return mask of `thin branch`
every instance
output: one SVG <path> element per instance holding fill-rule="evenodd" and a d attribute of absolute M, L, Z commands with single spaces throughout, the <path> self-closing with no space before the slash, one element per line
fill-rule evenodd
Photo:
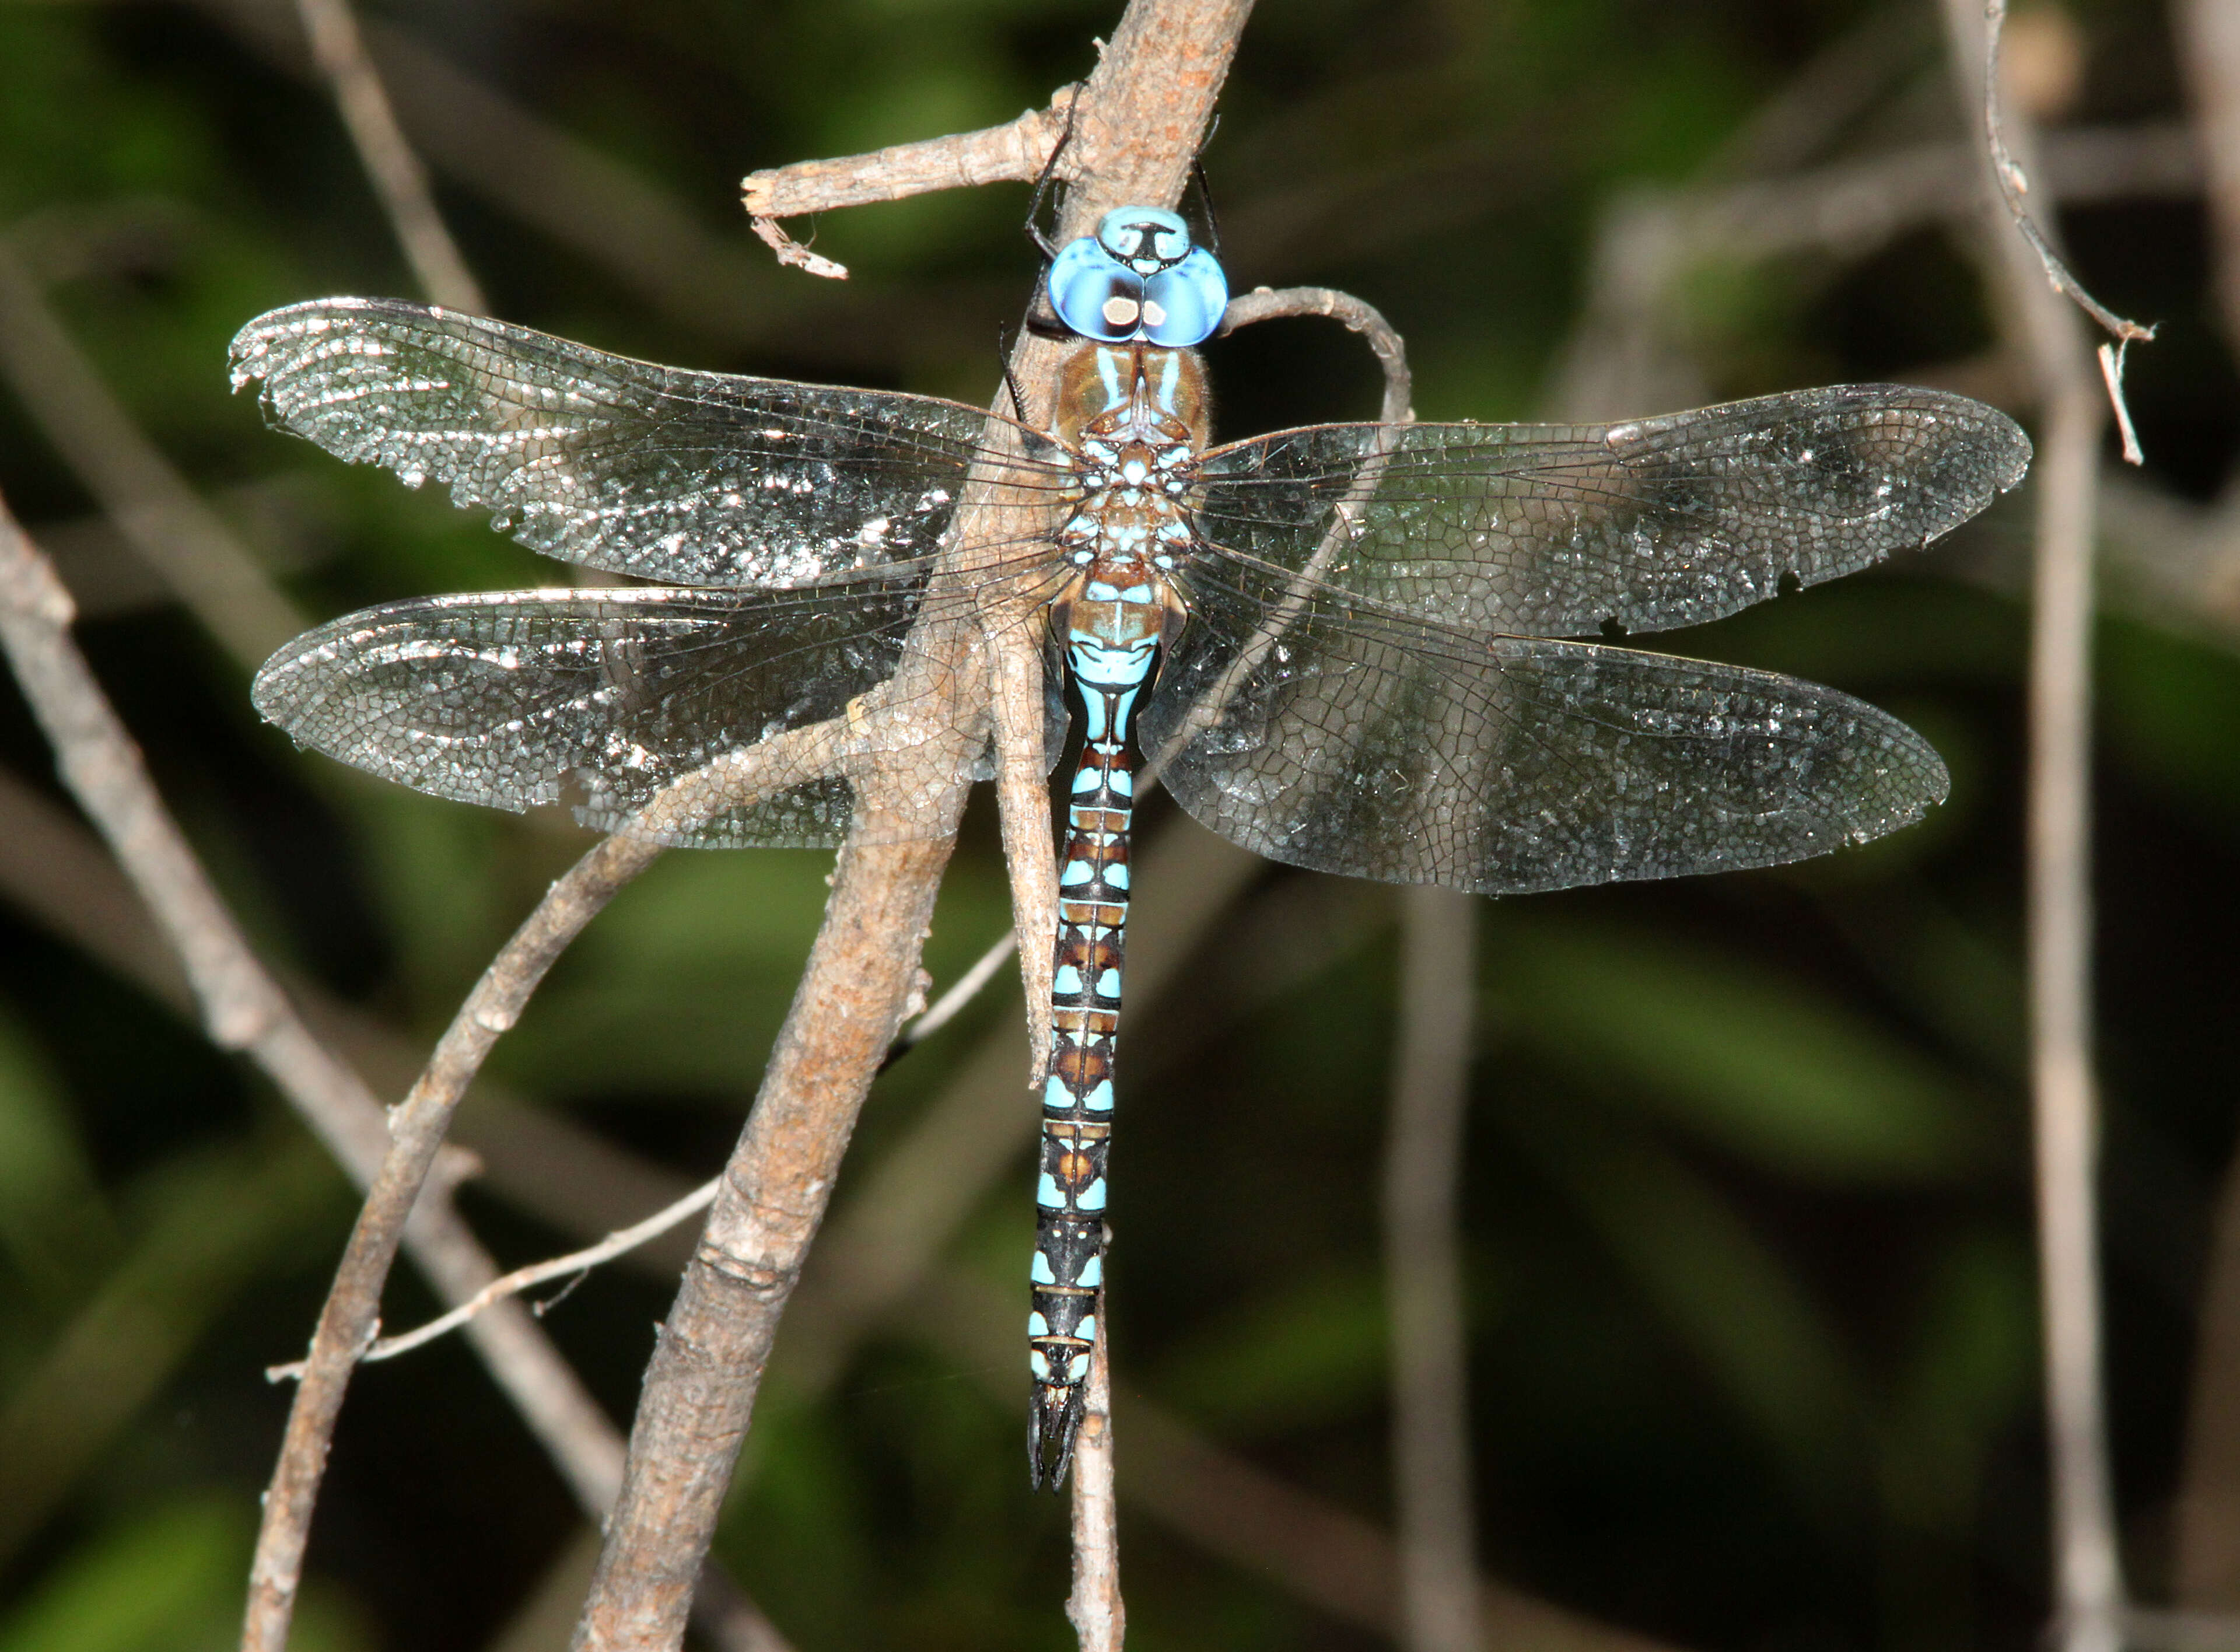
<path fill-rule="evenodd" d="M 1383 1201 L 1387 1299 L 1391 1324 L 1394 1475 L 1400 1539 L 1404 1644 L 1410 1652 L 1471 1652 L 1479 1645 L 1471 1456 L 1469 1440 L 1464 1289 L 1457 1222 L 1476 983 L 1476 900 L 1456 891 L 1425 886 L 1403 890 L 1397 1036 Z"/>
<path fill-rule="evenodd" d="M 860 1338 L 917 1290 L 988 1191 L 1033 1139 L 1037 1122 L 1019 1095 L 1020 1050 L 1013 1032 L 991 1028 L 937 1096 L 869 1172 L 823 1238 L 788 1327 L 783 1349 L 790 1391 L 818 1393 L 837 1379 Z M 1183 819 L 1146 844 L 1135 864 L 1143 895 L 1130 913 L 1128 965 L 1133 1002 L 1154 1009 L 1189 957 L 1230 911 L 1237 896 L 1265 866 L 1260 859 Z"/>
<path fill-rule="evenodd" d="M 1470 1652 L 1480 1642 L 1470 1473 L 1463 1290 L 1457 1222 L 1475 974 L 1475 901 L 1452 891 L 1423 887 L 1405 891 L 1399 1034 L 1383 1201 L 1388 1299 L 1393 1322 L 1395 1495 L 1402 1518 L 1403 1620 L 1410 1652 Z M 1374 308 L 1345 294 L 1324 289 L 1259 290 L 1232 303 L 1224 324 L 1231 328 L 1277 316 L 1321 315 L 1338 319 L 1369 342 L 1384 372 L 1383 423 L 1413 422 L 1411 382 L 1400 336 Z M 1372 459 L 1361 482 L 1372 489 L 1382 468 Z"/>
<path fill-rule="evenodd" d="M 712 339 L 750 349 L 777 346 L 840 366 L 872 366 L 889 360 L 899 343 L 953 322 L 959 306 L 949 294 L 922 298 L 903 291 L 854 296 L 784 277 L 744 236 L 721 236 L 656 181 L 563 130 L 438 54 L 407 31 L 374 17 L 362 30 L 405 132 L 428 163 L 523 225 L 582 258 L 672 322 Z M 285 72 L 316 80 L 290 0 L 190 0 L 191 3 Z"/>
<path fill-rule="evenodd" d="M 1939 143 L 1909 146 L 1796 175 L 1672 191 L 1630 191 L 1602 213 L 1590 263 L 1590 290 L 1550 401 L 1554 416 L 1583 420 L 1629 416 L 1643 406 L 1689 406 L 1707 398 L 1707 386 L 1675 333 L 1673 302 L 1692 270 L 1707 263 L 1730 265 L 1795 256 L 1846 260 L 1862 257 L 1911 230 L 1943 220 L 1977 223 L 1984 196 L 1982 154 L 1968 144 Z M 2035 168 L 2045 193 L 2070 203 L 2192 194 L 2199 188 L 2200 172 L 2190 134 L 2173 123 L 2050 133 Z"/>
<path fill-rule="evenodd" d="M 256 959 L 154 791 L 137 752 L 69 637 L 70 602 L 51 570 L 0 503 L 0 644 L 55 750 L 63 776 L 130 876 L 181 963 L 214 1042 L 247 1054 L 286 1096 L 329 1149 L 362 1185 L 372 1180 L 389 1141 L 383 1108 L 362 1083 L 310 1035 Z M 543 1336 L 516 1309 L 490 1315 L 470 1332 L 479 1354 L 590 1510 L 603 1509 L 619 1476 L 620 1450 L 613 1429 Z M 455 1301 L 477 1291 L 497 1270 L 443 1199 L 432 1198 L 414 1211 L 406 1241 L 439 1293 Z M 155 970 L 163 967 L 137 945 L 124 955 Z"/>
<path fill-rule="evenodd" d="M 752 800 L 773 786 L 790 786 L 821 761 L 829 764 L 849 732 L 834 724 L 815 724 L 789 731 L 753 748 L 720 758 L 657 794 L 625 829 L 603 840 L 556 883 L 470 991 L 412 1090 L 389 1117 L 390 1146 L 350 1238 L 316 1330 L 264 1505 L 242 1644 L 244 1652 L 283 1652 L 327 1451 L 351 1370 L 374 1338 L 381 1291 L 408 1220 L 440 1149 L 451 1116 L 497 1039 L 510 1029 L 552 963 L 614 895 L 660 855 L 663 837 L 720 809 Z"/>
<path fill-rule="evenodd" d="M 432 303 L 478 314 L 488 313 L 487 301 L 441 219 L 424 170 L 400 130 L 385 90 L 367 52 L 349 0 L 297 0 L 298 10 L 317 64 L 330 83 L 339 112 L 379 201 L 425 296 Z"/>
<path fill-rule="evenodd" d="M 163 577 L 237 663 L 251 669 L 308 623 L 278 591 L 228 528 L 209 510 L 122 407 L 4 239 L 0 239 L 0 368 L 28 414 L 135 548 Z"/>
<path fill-rule="evenodd" d="M 1406 363 L 1403 340 L 1378 310 L 1351 295 L 1332 289 L 1303 287 L 1278 290 L 1262 287 L 1232 299 L 1223 316 L 1223 333 L 1273 318 L 1316 316 L 1336 319 L 1364 339 L 1377 359 L 1385 381 L 1379 421 L 1389 423 L 1413 423 L 1411 375 Z"/>
<path fill-rule="evenodd" d="M 953 830 L 966 770 L 990 725 L 970 713 L 993 700 L 1007 852 L 1013 856 L 1015 916 L 1028 943 L 1048 956 L 1031 895 L 1056 881 L 1047 794 L 1040 789 L 1041 650 L 1007 616 L 994 615 L 963 652 L 954 623 L 919 624 L 895 681 L 891 704 L 913 710 L 927 736 L 915 774 L 889 762 L 857 776 L 856 826 L 837 866 L 827 917 L 710 1221 L 647 1371 L 626 1476 L 577 1638 L 582 1649 L 670 1649 L 680 1640 L 690 1582 L 704 1555 L 783 1309 L 822 1215 L 845 1139 L 915 983 L 918 949 L 951 839 L 879 845 L 896 809 Z M 1137 0 L 1124 15 L 1081 100 L 1079 168 L 1059 230 L 1073 234 L 1116 204 L 1177 199 L 1249 7 L 1241 0 Z M 996 554 L 1003 532 L 978 506 L 991 489 L 976 476 L 962 502 L 949 568 L 961 578 Z M 1023 337 L 1010 365 L 1033 396 L 1046 395 L 1062 349 L 1056 340 Z M 1030 798 L 1017 777 L 1031 769 L 1038 781 Z"/>
<path fill-rule="evenodd" d="M 1219 723 L 1231 700 L 1314 599 L 1323 570 L 1356 542 L 1356 521 L 1361 510 L 1373 499 L 1397 449 L 1391 427 L 1412 422 L 1411 379 L 1400 336 L 1371 305 L 1350 295 L 1327 289 L 1258 290 L 1244 300 L 1246 321 L 1293 315 L 1323 315 L 1339 320 L 1368 339 L 1384 374 L 1383 420 L 1345 492 L 1331 502 L 1321 540 L 1301 568 L 1288 578 L 1282 599 L 1268 605 L 1248 640 L 1177 723 L 1161 749 L 1147 752 L 1140 784 L 1157 776 L 1190 742 Z"/>
<path fill-rule="evenodd" d="M 2074 312 L 2047 288 L 2039 236 L 2021 240 L 1994 225 L 2003 308 L 2017 348 L 2029 362 L 2044 416 L 2037 463 L 2037 549 L 2030 673 L 2028 856 L 2033 1101 L 2047 1409 L 2053 1464 L 2057 1605 L 2053 1630 L 2066 1652 L 2116 1652 L 2125 1598 L 2108 1460 L 2097 1256 L 2097 1100 L 2092 1055 L 2090 846 L 2091 555 L 2103 403 L 2090 353 Z M 2003 5 L 1991 0 L 1978 18 L 1973 0 L 1945 0 L 1946 28 L 1956 70 L 1968 102 L 1987 83 Z M 1994 130 L 1990 162 L 2013 218 L 2011 162 L 1997 132 L 1997 97 L 1986 92 L 1983 110 Z M 2019 119 L 2012 126 L 2012 147 L 2028 156 L 2033 132 Z"/>
<path fill-rule="evenodd" d="M 2006 12 L 2006 0 L 1983 0 L 1981 90 L 1983 129 L 1990 152 L 1990 172 L 2013 223 L 2036 256 L 2046 279 L 2123 345 L 2152 340 L 2157 329 L 2130 321 L 2102 305 L 2077 281 L 2028 212 L 2023 198 L 2030 188 L 2029 175 L 2013 158 L 2001 109 L 2000 47 Z M 2122 392 L 2120 350 L 2107 369 L 2107 391 L 2127 438 L 2126 460 L 2135 464 L 2143 463 L 2143 456 L 2130 438 L 2130 419 Z"/>
<path fill-rule="evenodd" d="M 939 998 L 905 1029 L 897 1042 L 902 1049 L 913 1046 L 940 1029 L 969 1005 L 1001 969 L 1018 947 L 1016 931 L 1007 931 Z"/>
<path fill-rule="evenodd" d="M 1065 130 L 1077 87 L 1060 89 L 1046 109 L 1026 111 L 1011 122 L 980 130 L 899 145 L 855 157 L 805 162 L 751 173 L 742 183 L 742 198 L 755 231 L 785 264 L 826 278 L 846 279 L 845 267 L 807 250 L 785 235 L 776 219 L 1003 181 L 1033 182 L 1042 176 Z"/>
<path fill-rule="evenodd" d="M 1071 1526 L 1073 1581 L 1065 1614 L 1075 1630 L 1081 1652 L 1122 1652 L 1126 1615 L 1119 1582 L 1115 1457 L 1109 1368 L 1110 1331 L 1099 1300 L 1100 1333 L 1093 1346 L 1083 1411 L 1071 1458 Z"/>
<path fill-rule="evenodd" d="M 463 1302 L 410 1332 L 379 1338 L 363 1355 L 361 1363 L 377 1362 L 416 1349 L 467 1323 L 490 1307 L 550 1280 L 582 1275 L 668 1232 L 711 1205 L 718 1190 L 721 1180 L 710 1180 L 631 1227 L 613 1233 L 596 1245 L 516 1269 L 495 1280 Z M 299 1380 L 306 1371 L 305 1362 L 296 1362 L 267 1368 L 268 1381 Z"/>

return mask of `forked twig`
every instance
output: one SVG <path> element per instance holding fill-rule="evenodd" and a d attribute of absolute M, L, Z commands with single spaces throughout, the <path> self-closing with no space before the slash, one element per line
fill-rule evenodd
<path fill-rule="evenodd" d="M 371 1363 L 392 1358 L 421 1347 L 463 1325 L 491 1306 L 553 1279 L 582 1275 L 668 1232 L 712 1204 L 721 1182 L 712 1179 L 638 1223 L 610 1235 L 597 1244 L 517 1269 L 492 1281 L 468 1300 L 410 1332 L 381 1337 L 367 1349 L 360 1362 Z M 305 1374 L 306 1363 L 296 1362 L 268 1368 L 266 1376 L 272 1381 L 298 1380 Z"/>
<path fill-rule="evenodd" d="M 1020 627 L 996 623 L 979 632 L 980 652 L 961 658 L 937 636 L 927 643 L 929 665 L 950 673 L 931 682 L 896 682 L 902 703 L 953 709 L 925 719 L 932 749 L 918 774 L 869 772 L 857 779 L 857 845 L 841 852 L 827 916 L 757 1102 L 646 1376 L 625 1483 L 577 1635 L 579 1649 L 672 1648 L 683 1630 L 683 1603 L 708 1545 L 782 1311 L 823 1211 L 844 1139 L 915 981 L 917 952 L 948 840 L 879 847 L 859 841 L 897 803 L 923 809 L 930 783 L 944 813 L 961 805 L 960 776 L 985 727 L 961 716 L 966 705 L 990 706 L 998 744 L 998 786 L 1022 936 L 1048 960 L 1041 905 L 1055 909 L 1055 862 L 1041 769 L 1042 656 Z M 1249 8 L 1244 0 L 1135 0 L 1122 20 L 1081 98 L 1089 116 L 1077 133 L 1079 174 L 1059 227 L 1076 235 L 1115 205 L 1177 199 Z M 977 508 L 988 482 L 976 475 L 960 504 L 950 565 L 965 578 L 1005 533 Z M 1037 394 L 1054 379 L 1060 346 L 1030 335 L 1017 347 L 1010 367 L 1018 381 Z M 1008 427 L 996 422 L 990 441 L 1009 442 Z"/>
<path fill-rule="evenodd" d="M 905 1028 L 897 1042 L 899 1048 L 911 1047 L 940 1029 L 968 1007 L 1018 948 L 1016 930 L 1006 932 L 983 954 L 952 986 Z"/>
<path fill-rule="evenodd" d="M 2122 386 L 2123 356 L 2130 342 L 2151 342 L 2157 329 L 2123 318 L 2095 299 L 2075 277 L 2028 212 L 2023 199 L 2030 186 L 2028 173 L 2014 160 L 2007 138 L 1999 83 L 1999 58 L 2008 0 L 1983 0 L 1982 113 L 1991 175 L 2011 221 L 2030 247 L 2049 282 L 2114 337 L 2115 344 L 2101 346 L 2097 354 L 2106 391 L 2117 419 L 2127 463 L 2143 463 Z"/>
<path fill-rule="evenodd" d="M 844 759 L 845 729 L 817 723 L 787 732 L 753 748 L 717 760 L 657 794 L 637 818 L 638 828 L 606 837 L 556 883 L 470 991 L 412 1090 L 390 1116 L 390 1145 L 353 1229 L 315 1332 L 264 1506 L 242 1645 L 244 1652 L 283 1652 L 319 1483 L 350 1371 L 374 1339 L 381 1292 L 406 1223 L 437 1157 L 452 1114 L 497 1039 L 510 1029 L 551 964 L 612 896 L 660 856 L 663 837 L 682 824 L 754 798 L 767 786 L 789 785 Z"/>
<path fill-rule="evenodd" d="M 383 1109 L 361 1082 L 310 1034 L 248 946 L 157 796 L 133 745 L 70 638 L 70 601 L 50 568 L 0 503 L 0 643 L 53 746 L 63 776 L 109 843 L 180 959 L 213 1041 L 256 1061 L 361 1186 L 373 1180 L 389 1141 Z M 603 1415 L 547 1340 L 517 1309 L 486 1316 L 471 1332 L 479 1354 L 554 1459 L 588 1513 L 597 1514 L 611 1498 L 620 1471 L 620 1442 Z M 472 1295 L 497 1271 L 444 1198 L 435 1196 L 415 1209 L 404 1240 L 441 1296 L 455 1301 Z"/>
<path fill-rule="evenodd" d="M 750 174 L 742 183 L 742 199 L 755 231 L 783 263 L 828 279 L 846 279 L 846 267 L 811 252 L 787 236 L 777 219 L 1003 181 L 1032 182 L 1041 177 L 1065 130 L 1077 87 L 1062 88 L 1046 109 L 1030 110 L 999 126 L 899 145 L 851 157 L 798 163 Z"/>

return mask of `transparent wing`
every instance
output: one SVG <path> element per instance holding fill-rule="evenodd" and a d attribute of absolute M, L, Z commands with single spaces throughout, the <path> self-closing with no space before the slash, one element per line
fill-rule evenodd
<path fill-rule="evenodd" d="M 948 523 L 989 416 L 982 410 L 934 398 L 677 370 L 613 356 L 509 324 L 399 301 L 338 298 L 291 305 L 254 320 L 232 342 L 233 384 L 259 378 L 268 418 L 348 461 L 385 465 L 415 487 L 430 478 L 450 483 L 456 503 L 490 507 L 495 525 L 546 555 L 667 583 L 789 587 L 930 555 Z M 1047 479 L 1045 468 L 1016 458 L 1006 462 L 1006 479 L 1032 486 Z"/>
<path fill-rule="evenodd" d="M 1817 684 L 1746 669 L 1584 643 L 1477 634 L 1426 626 L 1323 592 L 1289 610 L 1271 609 L 1274 593 L 1198 582 L 1188 625 L 1166 663 L 1143 719 L 1145 749 L 1188 813 L 1230 840 L 1277 861 L 1353 876 L 1500 894 L 1723 870 L 1793 861 L 1884 834 L 1917 820 L 1949 789 L 1944 766 L 1920 736 L 1873 707 Z"/>
<path fill-rule="evenodd" d="M 719 756 L 783 731 L 844 714 L 850 700 L 891 676 L 923 596 L 915 582 L 885 581 L 800 595 L 639 588 L 519 591 L 417 598 L 350 614 L 297 639 L 264 664 L 253 688 L 257 709 L 303 743 L 378 776 L 439 796 L 513 809 L 564 802 L 587 826 L 612 830 L 664 786 Z M 844 780 L 814 776 L 756 806 L 728 811 L 670 841 L 698 847 L 809 846 L 837 843 L 848 824 L 850 796 Z"/>
<path fill-rule="evenodd" d="M 1469 628 L 1545 636 L 1592 634 L 1609 622 L 1641 632 L 1705 622 L 1775 595 L 1785 576 L 1809 585 L 1855 570 L 1950 530 L 2021 479 L 2032 451 L 2026 436 L 2005 415 L 1958 395 L 1893 386 L 1837 386 L 1610 425 L 1327 425 L 1285 431 L 1216 450 L 1203 460 L 1200 529 L 1217 545 L 1424 619 Z"/>

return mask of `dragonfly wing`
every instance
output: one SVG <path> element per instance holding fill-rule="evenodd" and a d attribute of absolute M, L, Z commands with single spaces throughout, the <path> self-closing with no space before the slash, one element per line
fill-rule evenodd
<path fill-rule="evenodd" d="M 1217 449 L 1203 460 L 1200 529 L 1217 546 L 1425 619 L 1473 629 L 1545 636 L 1590 635 L 1610 624 L 1641 632 L 1706 622 L 1776 595 L 1786 577 L 1813 585 L 1946 533 L 2020 480 L 2032 451 L 2027 437 L 2006 415 L 1956 394 L 1895 386 L 1837 386 L 1610 425 L 1327 425 L 1285 431 Z"/>
<path fill-rule="evenodd" d="M 556 558 L 678 584 L 786 587 L 923 556 L 936 549 L 985 427 L 985 412 L 937 398 L 677 370 L 607 354 L 506 323 L 399 301 L 343 298 L 297 303 L 253 320 L 232 342 L 233 384 L 258 379 L 268 418 L 348 461 L 385 465 L 415 486 L 430 478 L 449 483 L 457 503 L 489 507 L 496 526 Z M 1010 460 L 1020 480 L 1040 475 L 1030 460 Z"/>
<path fill-rule="evenodd" d="M 1873 707 L 1824 687 L 1763 671 L 1592 644 L 1431 628 L 1323 592 L 1296 609 L 1279 629 L 1259 596 L 1203 581 L 1143 720 L 1146 747 L 1177 799 L 1200 823 L 1264 856 L 1317 869 L 1400 883 L 1432 883 L 1482 893 L 1521 892 L 1783 863 L 1877 836 L 1916 821 L 1949 789 L 1944 765 L 1919 735 Z"/>
<path fill-rule="evenodd" d="M 886 582 L 837 593 L 763 595 L 655 588 L 519 591 L 410 599 L 346 616 L 297 638 L 265 663 L 253 687 L 257 709 L 303 743 L 374 774 L 439 796 L 508 809 L 566 803 L 587 826 L 614 829 L 662 788 L 714 759 L 787 729 L 843 715 L 850 699 L 892 675 L 921 593 L 913 587 Z M 848 824 L 850 794 L 844 780 L 813 775 L 761 803 L 720 815 L 669 841 L 699 847 L 817 845 L 837 843 Z"/>

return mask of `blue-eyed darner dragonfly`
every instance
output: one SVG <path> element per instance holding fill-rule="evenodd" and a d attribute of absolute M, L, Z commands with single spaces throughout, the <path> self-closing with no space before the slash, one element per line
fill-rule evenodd
<path fill-rule="evenodd" d="M 1206 826 L 1275 860 L 1327 871 L 1497 894 L 1775 864 L 1866 840 L 1916 821 L 1949 784 L 1936 752 L 1902 723 L 1836 690 L 1775 674 L 1569 639 L 1695 624 L 1928 543 L 2021 479 L 2031 450 L 2006 416 L 1953 394 L 1887 386 L 1823 388 L 1608 426 L 1328 423 L 1210 446 L 1198 343 L 1217 326 L 1227 293 L 1218 267 L 1172 213 L 1131 208 L 1058 252 L 1045 282 L 1051 309 L 1076 335 L 1048 431 L 1010 426 L 1017 447 L 990 447 L 990 414 L 943 399 L 683 370 L 617 357 L 507 324 L 391 300 L 297 303 L 251 322 L 233 343 L 234 384 L 259 378 L 269 418 L 344 458 L 450 484 L 454 498 L 543 553 L 659 584 L 412 598 L 343 616 L 282 649 L 257 678 L 257 707 L 304 744 L 435 795 L 513 809 L 566 801 L 587 825 L 619 829 L 664 787 L 727 754 L 833 717 L 896 671 L 910 629 L 950 602 L 1043 624 L 1082 710 L 1083 749 L 1068 789 L 1030 1326 L 1034 1477 L 1057 1483 L 1068 1467 L 1100 1309 L 1106 1177 L 1138 743 L 1181 805 Z M 848 783 L 826 770 L 658 834 L 680 845 L 832 844 L 849 825 Z M 971 472 L 1003 480 L 1016 527 L 968 583 L 936 570 Z"/>

